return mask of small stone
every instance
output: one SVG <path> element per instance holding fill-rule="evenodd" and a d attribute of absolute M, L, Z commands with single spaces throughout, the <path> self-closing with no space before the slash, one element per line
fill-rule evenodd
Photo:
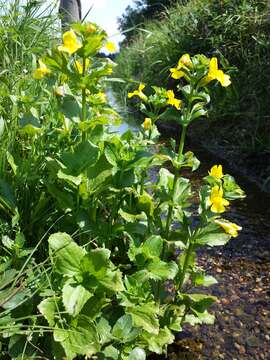
<path fill-rule="evenodd" d="M 261 344 L 260 343 L 259 339 L 255 336 L 251 336 L 247 338 L 246 342 L 248 346 L 253 347 L 257 347 Z"/>

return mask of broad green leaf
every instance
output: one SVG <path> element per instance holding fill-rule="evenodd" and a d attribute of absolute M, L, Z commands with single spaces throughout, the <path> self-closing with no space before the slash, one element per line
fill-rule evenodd
<path fill-rule="evenodd" d="M 124 287 L 122 279 L 122 273 L 118 270 L 116 271 L 108 271 L 104 278 L 99 280 L 102 285 L 109 290 L 116 292 L 119 292 L 124 290 Z"/>
<path fill-rule="evenodd" d="M 220 246 L 224 245 L 230 240 L 231 236 L 224 231 L 221 227 L 216 224 L 212 223 L 209 223 L 206 227 L 199 229 L 199 230 L 196 236 L 195 241 L 197 245 L 207 245 L 211 247 L 216 246 Z"/>
<path fill-rule="evenodd" d="M 112 335 L 116 338 L 120 340 L 122 340 L 126 338 L 132 330 L 133 329 L 132 318 L 130 315 L 123 315 L 122 317 L 118 319 L 114 326 L 112 330 Z"/>
<path fill-rule="evenodd" d="M 128 308 L 126 311 L 131 315 L 133 323 L 136 327 L 141 327 L 146 331 L 152 334 L 158 334 L 159 332 L 159 323 L 157 315 L 158 308 L 157 310 L 155 303 L 146 303 L 148 304 L 138 305 L 133 308 Z"/>
<path fill-rule="evenodd" d="M 99 148 L 93 144 L 89 141 L 84 141 L 86 142 L 80 143 L 76 148 L 75 146 L 74 152 L 64 153 L 62 156 L 62 162 L 67 168 L 65 172 L 76 177 L 89 167 L 94 165 L 97 161 L 99 157 Z"/>
<path fill-rule="evenodd" d="M 80 185 L 82 181 L 82 177 L 81 175 L 77 176 L 76 177 L 71 175 L 65 174 L 65 172 L 61 170 L 59 170 L 57 174 L 57 177 L 62 180 L 63 180 L 72 185 L 78 186 Z"/>
<path fill-rule="evenodd" d="M 112 360 L 119 360 L 119 353 L 120 355 L 118 348 L 117 350 L 114 346 L 111 345 L 107 346 L 103 351 L 104 356 L 105 354 L 105 359 Z"/>
<path fill-rule="evenodd" d="M 66 118 L 67 118 L 77 123 L 79 122 L 81 117 L 82 111 L 81 104 L 72 96 L 66 96 L 61 100 L 60 110 Z"/>
<path fill-rule="evenodd" d="M 158 260 L 151 261 L 147 266 L 148 271 L 150 272 L 150 276 L 152 279 L 159 280 L 174 279 L 178 272 L 178 268 L 177 264 L 173 261 L 167 262 L 169 263 L 156 259 Z"/>
<path fill-rule="evenodd" d="M 91 320 L 85 316 L 80 315 L 70 323 L 70 327 L 67 329 L 63 329 L 59 328 L 54 330 L 54 335 L 55 341 L 61 342 L 66 354 L 67 358 L 71 360 L 77 355 L 84 355 L 90 357 L 95 354 L 100 350 L 100 346 L 96 328 Z"/>
<path fill-rule="evenodd" d="M 67 312 L 72 316 L 75 317 L 80 313 L 83 307 L 91 296 L 91 293 L 87 290 L 81 285 L 75 283 L 71 280 L 68 280 L 65 284 L 62 290 L 62 295 L 63 303 Z"/>
<path fill-rule="evenodd" d="M 81 261 L 81 268 L 84 273 L 88 273 L 98 279 L 102 280 L 106 274 L 107 270 L 110 265 L 110 251 L 107 249 L 94 249 L 96 250 L 92 250 L 83 257 Z"/>
<path fill-rule="evenodd" d="M 167 345 L 172 344 L 174 341 L 174 336 L 172 332 L 166 327 L 160 329 L 158 333 L 156 335 L 144 333 L 143 336 L 144 340 L 146 341 L 148 345 L 148 349 L 152 352 L 157 353 L 155 354 L 160 354 L 164 353 L 167 347 Z"/>
<path fill-rule="evenodd" d="M 48 322 L 49 326 L 54 326 L 55 322 L 55 313 L 57 310 L 57 302 L 59 301 L 59 297 L 52 297 L 44 299 L 38 306 L 38 309 Z"/>
<path fill-rule="evenodd" d="M 144 242 L 141 248 L 141 252 L 144 254 L 147 259 L 151 259 L 160 256 L 162 252 L 164 240 L 158 235 L 152 235 Z"/>
<path fill-rule="evenodd" d="M 233 177 L 227 174 L 223 177 L 223 183 L 224 197 L 229 200 L 242 199 L 246 197 L 245 193 L 238 185 Z"/>
<path fill-rule="evenodd" d="M 97 323 L 97 329 L 100 339 L 100 341 L 102 345 L 109 342 L 112 338 L 112 329 L 108 321 L 108 320 L 103 317 L 101 317 Z"/>
<path fill-rule="evenodd" d="M 154 209 L 154 203 L 152 197 L 146 192 L 142 193 L 144 194 L 138 196 L 138 209 L 141 211 L 145 212 L 148 216 L 153 217 Z"/>
<path fill-rule="evenodd" d="M 85 250 L 78 246 L 68 234 L 64 233 L 55 233 L 49 237 L 49 245 L 53 258 L 55 265 L 55 269 L 57 272 L 70 277 L 80 272 L 81 268 L 80 269 L 80 264 L 85 254 Z"/>

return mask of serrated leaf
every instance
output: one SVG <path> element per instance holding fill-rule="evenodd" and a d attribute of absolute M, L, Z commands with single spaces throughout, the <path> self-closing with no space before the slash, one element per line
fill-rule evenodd
<path fill-rule="evenodd" d="M 72 316 L 75 317 L 80 313 L 83 307 L 91 296 L 91 293 L 87 290 L 81 285 L 75 283 L 71 280 L 68 280 L 63 287 L 62 291 L 62 295 L 63 303 L 67 312 Z"/>
<path fill-rule="evenodd" d="M 85 254 L 85 250 L 78 246 L 68 234 L 64 233 L 55 233 L 49 237 L 49 246 L 52 253 L 55 264 L 55 269 L 57 272 L 67 276 L 72 276 L 81 272 L 80 263 Z"/>

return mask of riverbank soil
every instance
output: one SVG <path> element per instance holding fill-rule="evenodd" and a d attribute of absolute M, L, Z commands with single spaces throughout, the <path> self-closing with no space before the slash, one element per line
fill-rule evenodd
<path fill-rule="evenodd" d="M 198 258 L 199 265 L 205 269 L 218 280 L 218 284 L 205 289 L 205 293 L 217 296 L 219 300 L 212 308 L 212 312 L 216 315 L 215 325 L 205 325 L 197 327 L 184 326 L 183 332 L 179 334 L 175 343 L 169 347 L 168 359 L 172 360 L 181 359 L 196 359 L 215 360 L 219 359 L 232 360 L 256 359 L 270 360 L 270 211 L 270 196 L 260 190 L 252 184 L 247 182 L 243 177 L 236 176 L 232 170 L 202 148 L 196 148 L 187 146 L 186 150 L 192 150 L 201 161 L 201 166 L 195 173 L 185 172 L 182 176 L 191 177 L 194 189 L 201 184 L 201 179 L 206 175 L 211 166 L 218 163 L 223 164 L 224 172 L 235 176 L 238 183 L 245 190 L 247 195 L 246 199 L 234 202 L 224 217 L 244 227 L 238 237 L 233 239 L 225 246 L 213 249 L 207 249 L 200 252 Z M 155 355 L 151 360 L 164 358 Z"/>

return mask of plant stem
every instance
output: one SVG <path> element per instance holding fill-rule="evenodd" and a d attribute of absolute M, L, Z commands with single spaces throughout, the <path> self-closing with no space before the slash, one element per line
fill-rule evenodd
<path fill-rule="evenodd" d="M 193 251 L 194 245 L 191 238 L 188 248 L 186 252 L 185 259 L 183 267 L 183 270 L 180 279 L 179 283 L 178 288 L 177 290 L 181 291 L 185 278 L 185 274 L 186 274 L 190 259 L 191 256 Z"/>
<path fill-rule="evenodd" d="M 82 92 L 82 116 L 81 121 L 84 122 L 85 122 L 87 117 L 86 96 L 86 91 L 85 87 L 83 87 Z M 83 57 L 83 76 L 85 75 L 86 69 L 86 59 L 87 58 Z M 86 133 L 87 132 L 83 131 L 82 138 L 83 141 L 87 140 L 86 139 Z"/>
<path fill-rule="evenodd" d="M 184 127 L 183 125 L 181 136 L 178 153 L 178 160 L 181 160 L 183 153 L 186 135 L 187 128 L 186 124 Z M 169 207 L 166 225 L 165 232 L 165 236 L 167 240 L 169 236 L 170 227 L 172 222 L 173 207 L 174 208 L 173 204 L 172 203 Z M 175 172 L 173 185 L 172 192 L 172 202 L 175 194 L 175 193 L 177 181 L 179 175 L 178 173 L 179 169 L 178 168 Z"/>

